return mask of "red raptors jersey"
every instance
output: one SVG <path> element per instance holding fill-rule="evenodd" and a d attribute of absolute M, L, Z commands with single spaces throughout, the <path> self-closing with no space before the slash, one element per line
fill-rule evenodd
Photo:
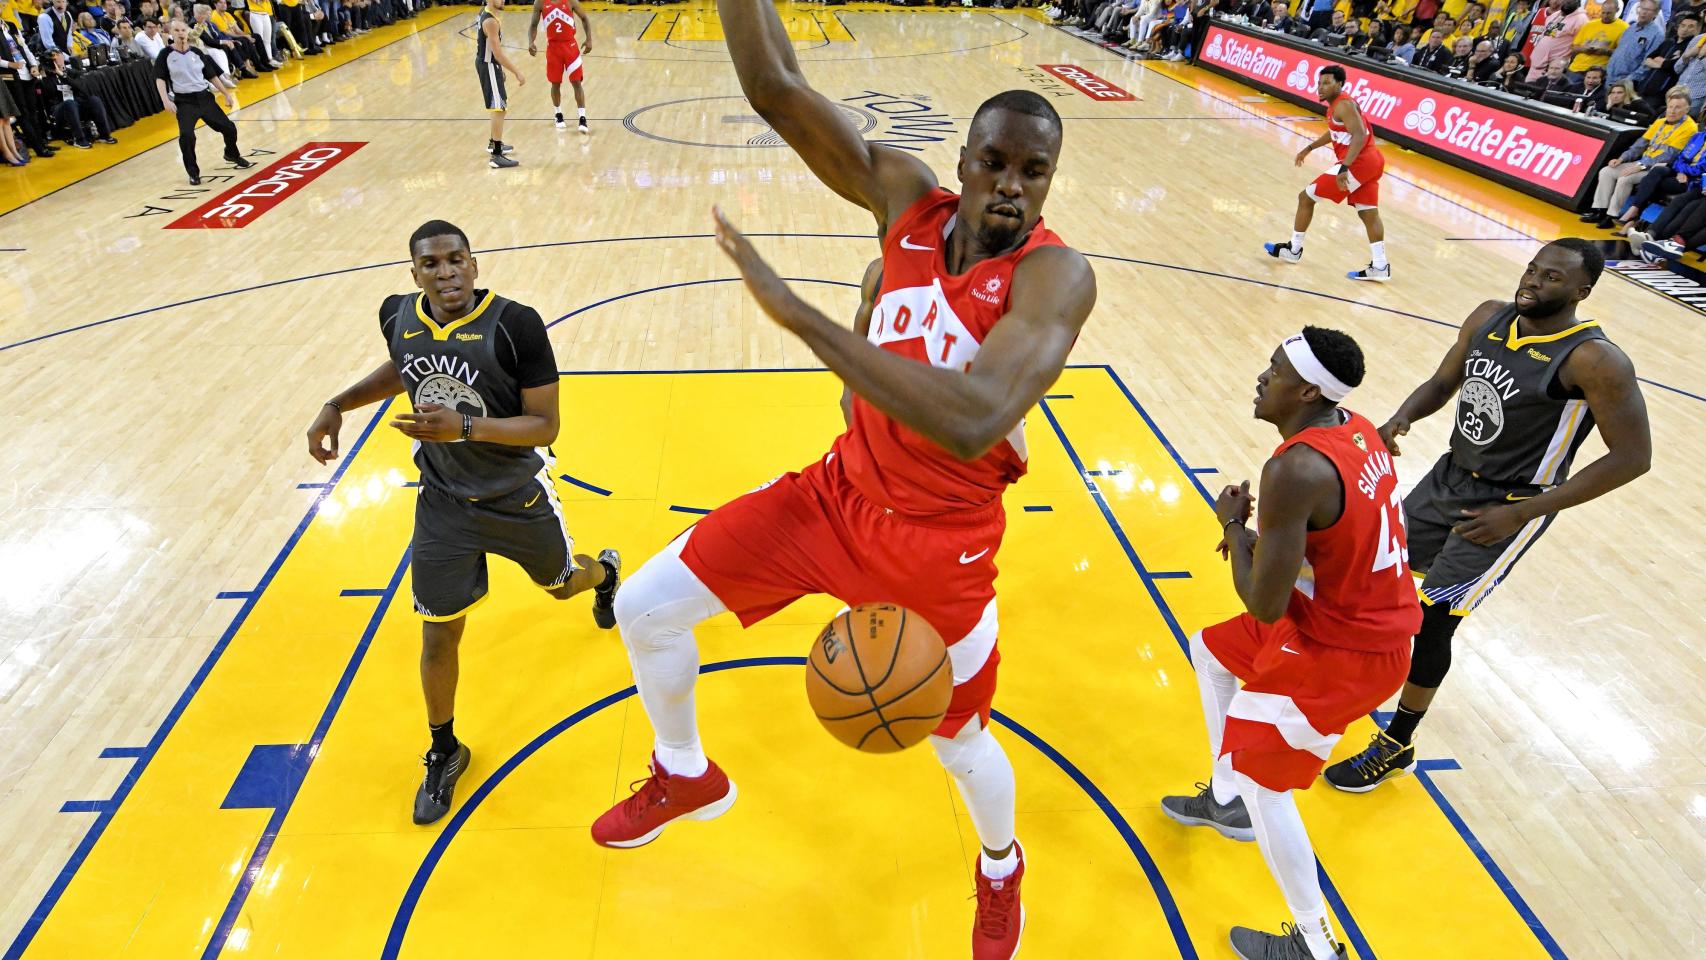
<path fill-rule="evenodd" d="M 1038 247 L 1063 245 L 1039 220 L 1022 246 L 1013 252 L 979 262 L 962 275 L 950 275 L 943 260 L 959 202 L 959 195 L 939 187 L 918 200 L 889 229 L 884 242 L 881 287 L 871 316 L 868 339 L 881 348 L 938 367 L 968 371 L 984 339 L 1006 312 L 1013 273 L 1020 260 Z M 926 516 L 988 507 L 1028 469 L 1022 423 L 978 461 L 963 462 L 854 395 L 852 424 L 832 448 L 851 483 L 872 502 L 905 515 Z"/>
<path fill-rule="evenodd" d="M 574 43 L 576 38 L 574 17 L 572 9 L 566 0 L 540 0 L 542 13 L 541 20 L 549 43 Z"/>
<path fill-rule="evenodd" d="M 1348 128 L 1336 119 L 1335 111 L 1339 102 L 1348 101 L 1360 117 L 1360 108 L 1352 98 L 1341 92 L 1328 107 L 1327 117 L 1332 149 L 1337 159 L 1342 162 L 1347 154 L 1351 141 L 1351 134 Z M 1363 126 L 1368 139 L 1358 157 L 1359 164 L 1363 160 L 1375 157 L 1383 157 L 1374 141 L 1374 131 L 1363 117 Z"/>
<path fill-rule="evenodd" d="M 1421 624 L 1420 606 L 1410 572 L 1402 504 L 1390 455 L 1372 423 L 1358 413 L 1341 411 L 1346 421 L 1334 428 L 1307 428 L 1278 446 L 1274 457 L 1302 443 L 1330 459 L 1343 483 L 1343 512 L 1331 527 L 1308 532 L 1304 565 L 1285 614 L 1308 637 L 1327 645 L 1369 651 L 1388 651 L 1408 643 Z"/>

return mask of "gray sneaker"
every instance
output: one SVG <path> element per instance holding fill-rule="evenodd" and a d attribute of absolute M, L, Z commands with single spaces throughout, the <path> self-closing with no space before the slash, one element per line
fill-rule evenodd
<path fill-rule="evenodd" d="M 1172 819 L 1187 826 L 1209 826 L 1228 838 L 1243 842 L 1253 842 L 1256 836 L 1241 796 L 1224 805 L 1216 803 L 1210 785 L 1198 783 L 1199 794 L 1191 796 L 1167 796 L 1160 801 L 1163 812 Z"/>
<path fill-rule="evenodd" d="M 490 168 L 494 169 L 513 168 L 519 166 L 519 161 L 499 153 L 493 153 L 489 155 L 488 160 Z"/>
<path fill-rule="evenodd" d="M 599 628 L 607 630 L 616 626 L 616 618 L 613 605 L 615 596 L 620 584 L 621 560 L 618 550 L 606 548 L 598 555 L 597 562 L 605 566 L 607 573 L 605 581 L 593 590 L 595 595 L 592 607 L 592 613 L 596 624 Z"/>
<path fill-rule="evenodd" d="M 1303 937 L 1302 930 L 1290 924 L 1281 924 L 1282 933 L 1277 935 L 1242 927 L 1231 928 L 1230 941 L 1236 955 L 1244 960 L 1313 960 L 1313 955 Z M 1336 956 L 1345 959 L 1349 952 L 1344 944 L 1338 944 Z"/>

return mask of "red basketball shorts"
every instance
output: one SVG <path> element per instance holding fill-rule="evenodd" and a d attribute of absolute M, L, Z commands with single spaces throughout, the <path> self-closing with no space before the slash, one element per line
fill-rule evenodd
<path fill-rule="evenodd" d="M 1402 685 L 1409 671 L 1410 653 L 1408 645 L 1389 652 L 1367 652 L 1326 645 L 1303 635 L 1287 618 L 1266 625 L 1247 613 L 1203 630 L 1202 640 L 1214 657 L 1244 682 L 1232 701 L 1222 742 L 1222 754 L 1232 756 L 1233 768 L 1269 790 L 1307 789 L 1318 776 L 1348 724 L 1376 709 Z"/>
<path fill-rule="evenodd" d="M 549 83 L 560 84 L 563 80 L 566 72 L 571 83 L 579 83 L 583 81 L 582 55 L 577 43 L 573 40 L 548 42 L 546 54 L 546 78 Z"/>
<path fill-rule="evenodd" d="M 1378 207 L 1379 181 L 1384 171 L 1384 157 L 1378 152 L 1365 150 L 1350 167 L 1348 181 L 1350 189 L 1345 191 L 1340 190 L 1336 177 L 1337 163 L 1332 169 L 1318 177 L 1310 184 L 1308 191 L 1315 199 L 1334 203 L 1348 202 L 1357 208 Z"/>
<path fill-rule="evenodd" d="M 680 555 L 683 562 L 746 627 L 759 622 L 805 595 L 828 594 L 851 606 L 874 601 L 902 605 L 930 622 L 948 646 L 955 686 L 950 708 L 935 734 L 951 738 L 976 714 L 987 727 L 999 660 L 994 582 L 997 572 L 994 561 L 1006 524 L 999 501 L 975 515 L 953 518 L 940 525 L 905 519 L 869 502 L 844 476 L 831 455 L 800 472 L 788 474 L 711 512 L 693 527 Z"/>

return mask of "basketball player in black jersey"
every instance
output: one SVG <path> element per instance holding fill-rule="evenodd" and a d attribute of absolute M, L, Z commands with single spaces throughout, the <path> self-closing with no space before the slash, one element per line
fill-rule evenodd
<path fill-rule="evenodd" d="M 508 155 L 513 149 L 502 140 L 508 100 L 504 79 L 504 70 L 514 75 L 518 86 L 525 86 L 525 77 L 503 51 L 501 24 L 497 16 L 504 10 L 505 0 L 485 0 L 484 8 L 476 18 L 476 68 L 481 86 L 484 105 L 491 118 L 490 138 L 488 144 L 489 166 L 494 169 L 515 167 L 520 163 Z"/>
<path fill-rule="evenodd" d="M 534 581 L 559 600 L 593 589 L 593 618 L 602 630 L 615 626 L 613 604 L 620 573 L 620 555 L 607 548 L 596 559 L 574 553 L 550 472 L 554 459 L 549 447 L 559 432 L 558 373 L 542 320 L 535 310 L 473 286 L 479 269 L 463 231 L 436 219 L 417 229 L 410 241 L 414 280 L 422 294 L 389 296 L 380 310 L 380 328 L 389 346 L 390 360 L 324 404 L 307 432 L 309 454 L 323 464 L 337 457 L 342 413 L 407 391 L 415 412 L 397 414 L 389 425 L 416 441 L 414 455 L 421 477 L 412 544 L 411 573 L 415 610 L 424 620 L 420 669 L 432 741 L 413 813 L 416 824 L 432 823 L 449 811 L 454 785 L 469 763 L 470 751 L 454 735 L 453 714 L 458 674 L 458 648 L 467 613 L 488 594 L 486 554 L 504 556 L 520 564 Z"/>
<path fill-rule="evenodd" d="M 1414 733 L 1450 666 L 1452 637 L 1461 621 L 1490 595 L 1561 510 L 1595 499 L 1633 480 L 1650 469 L 1651 439 L 1645 404 L 1631 362 L 1602 332 L 1597 321 L 1579 319 L 1576 307 L 1589 296 L 1604 267 L 1603 254 L 1589 241 L 1572 238 L 1549 242 L 1528 264 L 1513 302 L 1488 301 L 1470 315 L 1436 373 L 1416 389 L 1379 431 L 1394 457 L 1412 422 L 1438 412 L 1456 393 L 1458 402 L 1450 448 L 1404 502 L 1410 564 L 1422 580 L 1423 623 L 1414 641 L 1411 669 L 1393 720 L 1361 754 L 1326 769 L 1328 783 L 1348 792 L 1366 792 L 1415 768 Z M 1609 451 L 1572 477 L 1568 474 L 1575 452 L 1596 424 Z"/>

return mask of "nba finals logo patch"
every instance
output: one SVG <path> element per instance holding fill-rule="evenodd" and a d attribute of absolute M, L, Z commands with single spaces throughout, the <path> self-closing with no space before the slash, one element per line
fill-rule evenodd
<path fill-rule="evenodd" d="M 166 225 L 165 229 L 208 229 L 243 228 L 364 146 L 366 142 L 311 142 L 271 164 L 241 183 L 180 218 Z"/>

